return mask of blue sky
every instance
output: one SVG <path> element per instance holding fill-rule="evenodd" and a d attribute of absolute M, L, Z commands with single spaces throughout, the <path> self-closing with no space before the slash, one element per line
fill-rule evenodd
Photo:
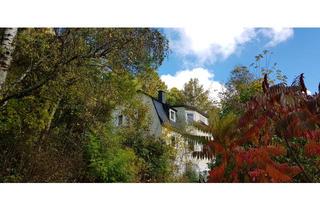
<path fill-rule="evenodd" d="M 183 28 L 175 29 L 171 29 L 163 29 L 170 42 L 171 53 L 159 69 L 159 73 L 163 81 L 165 81 L 169 88 L 173 87 L 177 87 L 181 89 L 184 83 L 193 77 L 197 77 L 206 89 L 211 89 L 211 94 L 213 98 L 217 96 L 216 93 L 223 89 L 223 84 L 228 80 L 230 73 L 234 66 L 239 65 L 250 65 L 254 60 L 254 56 L 260 53 L 265 49 L 272 51 L 271 62 L 277 62 L 279 68 L 288 78 L 288 82 L 290 85 L 294 78 L 304 72 L 307 87 L 312 93 L 316 91 L 320 80 L 320 28 L 279 28 L 275 29 L 269 28 L 245 28 L 231 29 L 227 28 L 222 30 L 205 28 Z"/>

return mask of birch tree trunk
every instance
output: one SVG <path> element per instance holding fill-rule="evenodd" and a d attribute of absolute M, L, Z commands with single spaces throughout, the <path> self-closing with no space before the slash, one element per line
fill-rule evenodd
<path fill-rule="evenodd" d="M 12 55 L 15 47 L 14 42 L 18 29 L 16 28 L 6 28 L 4 31 L 3 37 L 0 48 L 0 90 L 2 89 L 3 85 L 5 82 L 7 76 L 7 72 L 10 66 L 12 59 Z"/>

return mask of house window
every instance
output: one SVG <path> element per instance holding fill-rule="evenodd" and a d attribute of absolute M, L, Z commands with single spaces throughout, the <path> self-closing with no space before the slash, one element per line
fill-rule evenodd
<path fill-rule="evenodd" d="M 169 113 L 169 117 L 171 121 L 176 122 L 176 112 L 170 109 Z"/>
<path fill-rule="evenodd" d="M 123 115 L 118 115 L 117 120 L 117 126 L 121 126 L 123 123 Z"/>
<path fill-rule="evenodd" d="M 194 120 L 194 114 L 192 113 L 187 113 L 187 120 L 188 124 L 192 124 Z"/>

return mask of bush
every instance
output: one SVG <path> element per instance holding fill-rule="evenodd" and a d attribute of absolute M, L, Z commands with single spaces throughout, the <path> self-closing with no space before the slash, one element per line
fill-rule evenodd
<path fill-rule="evenodd" d="M 91 134 L 89 136 L 88 152 L 89 158 L 89 172 L 90 174 L 96 182 L 136 182 L 137 180 L 138 169 L 137 164 L 137 158 L 135 155 L 133 150 L 128 148 L 123 148 L 121 144 L 116 137 L 98 137 L 97 135 Z"/>

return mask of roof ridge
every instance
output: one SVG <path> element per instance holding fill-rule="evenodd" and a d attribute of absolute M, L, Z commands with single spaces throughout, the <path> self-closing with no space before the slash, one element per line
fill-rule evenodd
<path fill-rule="evenodd" d="M 154 100 L 155 100 L 160 103 L 174 109 L 176 112 L 177 110 L 172 107 L 175 107 L 168 103 L 163 103 L 160 101 L 159 100 L 159 99 L 154 97 L 147 93 L 139 89 L 138 91 L 137 89 L 137 92 L 141 92 L 146 95 L 153 99 Z"/>

